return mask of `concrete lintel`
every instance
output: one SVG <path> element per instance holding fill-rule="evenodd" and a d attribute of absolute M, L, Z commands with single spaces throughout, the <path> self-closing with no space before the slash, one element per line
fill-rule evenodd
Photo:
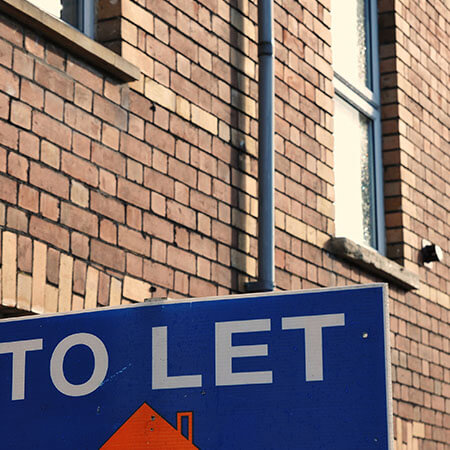
<path fill-rule="evenodd" d="M 54 42 L 73 54 L 78 56 L 102 71 L 110 74 L 121 81 L 128 82 L 139 80 L 141 74 L 140 69 L 119 55 L 95 41 L 91 39 L 76 29 L 55 17 L 47 13 L 25 0 L 0 0 L 0 11 L 5 13 L 33 29 L 39 34 Z"/>
<path fill-rule="evenodd" d="M 347 260 L 380 277 L 385 280 L 389 281 L 406 290 L 418 289 L 420 285 L 420 280 L 418 275 L 406 269 L 400 265 L 380 254 L 376 250 L 362 246 L 347 238 L 331 238 L 326 245 L 326 249 L 332 253 Z"/>

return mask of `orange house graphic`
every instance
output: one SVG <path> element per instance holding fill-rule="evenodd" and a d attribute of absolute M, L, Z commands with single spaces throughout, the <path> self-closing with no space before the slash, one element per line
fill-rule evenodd
<path fill-rule="evenodd" d="M 99 450 L 108 450 L 119 449 L 124 450 L 131 449 L 135 450 L 146 449 L 171 450 L 188 450 L 199 449 L 192 442 L 193 437 L 192 428 L 192 412 L 181 412 L 177 413 L 177 430 L 148 405 L 144 403 L 108 440 Z M 188 422 L 188 437 L 186 438 L 182 433 L 182 424 L 183 418 L 187 418 Z"/>

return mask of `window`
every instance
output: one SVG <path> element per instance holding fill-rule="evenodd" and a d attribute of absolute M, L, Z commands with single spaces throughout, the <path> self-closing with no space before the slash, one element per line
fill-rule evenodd
<path fill-rule="evenodd" d="M 78 29 L 89 37 L 94 38 L 94 15 L 95 0 L 27 0 L 31 3 L 37 6 L 46 12 L 60 19 Z"/>
<path fill-rule="evenodd" d="M 349 238 L 360 244 L 376 248 L 381 254 L 385 252 L 383 193 L 383 178 L 381 152 L 380 99 L 379 80 L 377 30 L 377 9 L 375 0 L 348 0 L 344 2 L 337 0 L 332 0 L 332 43 L 335 93 L 334 137 L 336 231 L 336 235 Z"/>

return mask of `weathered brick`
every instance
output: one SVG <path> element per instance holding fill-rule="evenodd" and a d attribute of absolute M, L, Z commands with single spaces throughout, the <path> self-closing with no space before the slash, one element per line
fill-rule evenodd
<path fill-rule="evenodd" d="M 31 235 L 46 242 L 55 246 L 63 250 L 67 251 L 69 247 L 69 234 L 67 230 L 55 224 L 41 219 L 33 215 L 30 220 L 29 227 L 29 231 Z"/>
<path fill-rule="evenodd" d="M 59 204 L 59 200 L 43 192 L 40 195 L 40 211 L 43 216 L 49 219 L 54 221 L 58 220 L 60 211 Z"/>
<path fill-rule="evenodd" d="M 128 119 L 126 111 L 119 106 L 105 99 L 98 95 L 94 95 L 94 100 L 93 113 L 100 118 L 109 123 L 120 129 L 125 130 L 127 129 Z"/>
<path fill-rule="evenodd" d="M 123 226 L 119 226 L 119 246 L 123 247 L 127 249 L 146 256 L 150 256 L 150 241 L 148 237 L 137 231 L 127 228 Z"/>
<path fill-rule="evenodd" d="M 99 182 L 99 177 L 98 168 L 93 164 L 68 152 L 61 152 L 61 170 L 65 173 L 76 179 L 81 181 L 94 187 L 97 187 Z"/>
<path fill-rule="evenodd" d="M 5 176 L 0 175 L 0 199 L 5 201 L 11 203 L 15 204 L 17 200 L 17 182 L 9 178 L 3 177 Z"/>
<path fill-rule="evenodd" d="M 70 128 L 48 116 L 39 112 L 34 112 L 32 118 L 32 131 L 38 135 L 63 148 L 69 149 L 71 144 L 71 132 Z"/>
<path fill-rule="evenodd" d="M 72 128 L 77 130 L 95 140 L 100 140 L 101 134 L 101 122 L 85 111 L 67 102 L 65 106 L 64 119 L 65 123 Z"/>
<path fill-rule="evenodd" d="M 30 163 L 29 178 L 31 184 L 40 188 L 57 196 L 65 199 L 69 199 L 69 181 L 65 176 L 51 169 L 49 169 L 33 162 Z"/>
<path fill-rule="evenodd" d="M 70 101 L 73 101 L 74 89 L 74 82 L 64 74 L 36 60 L 35 65 L 35 79 L 37 83 L 49 90 Z"/>
<path fill-rule="evenodd" d="M 37 109 L 42 109 L 44 104 L 44 90 L 40 87 L 34 83 L 26 79 L 22 79 L 21 84 L 20 99 L 25 102 Z"/>
<path fill-rule="evenodd" d="M 26 233 L 28 230 L 28 218 L 25 212 L 15 208 L 8 207 L 7 212 L 7 227 L 18 230 Z"/>
<path fill-rule="evenodd" d="M 61 223 L 71 228 L 94 237 L 98 237 L 98 220 L 97 216 L 84 209 L 79 208 L 66 202 L 61 202 Z"/>
<path fill-rule="evenodd" d="M 106 147 L 94 142 L 92 146 L 92 162 L 121 176 L 125 176 L 125 169 L 126 165 L 124 156 L 116 151 L 111 150 Z"/>
<path fill-rule="evenodd" d="M 93 261 L 105 266 L 121 272 L 125 271 L 125 255 L 124 251 L 114 246 L 109 245 L 93 239 L 91 242 L 91 257 Z"/>
<path fill-rule="evenodd" d="M 22 156 L 14 152 L 10 152 L 8 156 L 8 173 L 12 176 L 26 182 L 28 181 L 28 160 Z"/>
<path fill-rule="evenodd" d="M 115 199 L 101 194 L 95 191 L 91 191 L 91 206 L 92 210 L 97 212 L 102 215 L 110 218 L 118 222 L 123 223 L 125 220 L 125 209 L 123 204 L 119 201 Z"/>
<path fill-rule="evenodd" d="M 143 142 L 125 133 L 121 133 L 120 149 L 121 153 L 123 153 L 149 167 L 151 163 L 151 150 L 150 146 Z"/>
<path fill-rule="evenodd" d="M 32 269 L 32 248 L 33 250 L 32 240 L 28 237 L 19 235 L 18 238 L 17 255 L 17 259 L 18 269 L 24 272 L 31 273 Z"/>
<path fill-rule="evenodd" d="M 119 198 L 128 202 L 144 209 L 149 209 L 150 195 L 148 190 L 135 183 L 130 182 L 122 178 L 119 178 L 118 185 L 118 196 Z"/>
<path fill-rule="evenodd" d="M 12 97 L 19 97 L 19 77 L 11 71 L 4 67 L 0 66 L 0 91 L 2 91 L 8 95 Z"/>
<path fill-rule="evenodd" d="M 0 121 L 0 144 L 4 146 L 8 147 L 12 149 L 18 149 L 18 141 L 19 131 L 16 127 L 12 126 L 5 122 Z"/>

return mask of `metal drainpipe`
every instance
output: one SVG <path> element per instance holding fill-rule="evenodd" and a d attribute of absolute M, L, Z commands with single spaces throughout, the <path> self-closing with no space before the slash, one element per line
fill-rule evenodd
<path fill-rule="evenodd" d="M 259 188 L 259 212 L 258 223 L 259 227 L 258 248 L 258 281 L 246 283 L 246 289 L 251 292 L 272 291 L 274 287 L 274 149 L 274 51 L 273 26 L 273 0 L 258 0 L 258 48 L 259 84 L 258 88 L 259 104 L 258 110 L 259 114 L 258 140 L 259 146 L 258 166 Z"/>

